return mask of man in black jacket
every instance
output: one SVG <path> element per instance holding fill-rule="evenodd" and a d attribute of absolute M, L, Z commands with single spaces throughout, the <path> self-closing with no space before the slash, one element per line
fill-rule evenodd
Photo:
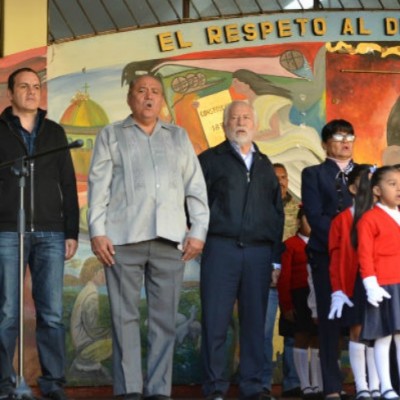
<path fill-rule="evenodd" d="M 206 242 L 202 257 L 200 282 L 202 311 L 202 357 L 205 374 L 203 390 L 208 399 L 222 400 L 229 387 L 229 382 L 224 374 L 227 363 L 225 344 L 235 302 L 238 300 L 240 342 L 240 362 L 239 379 L 240 399 L 253 400 L 270 398 L 270 394 L 262 392 L 264 326 L 269 288 L 273 263 L 280 264 L 280 257 L 284 217 L 280 187 L 271 163 L 267 156 L 261 153 L 252 141 L 257 127 L 256 116 L 252 107 L 247 102 L 237 101 L 228 105 L 224 112 L 224 128 L 227 138 L 223 143 L 202 153 L 199 157 L 207 185 L 210 211 L 210 223 Z"/>
<path fill-rule="evenodd" d="M 24 262 L 29 265 L 32 279 L 32 293 L 36 310 L 36 337 L 42 376 L 37 380 L 45 399 L 66 400 L 64 391 L 65 337 L 62 319 L 62 301 L 64 266 L 64 260 L 70 259 L 76 253 L 79 221 L 79 212 L 75 176 L 71 157 L 69 151 L 60 151 L 29 161 L 27 166 L 29 174 L 26 180 L 25 201 L 26 223 Z M 19 237 L 17 231 L 17 225 L 19 206 L 19 182 L 10 167 L 0 169 L 0 399 L 12 396 L 15 383 L 15 372 L 13 368 L 13 360 L 18 332 Z M 8 79 L 8 95 L 11 105 L 4 110 L 0 117 L 0 164 L 19 158 L 68 145 L 65 133 L 61 126 L 45 117 L 46 113 L 39 108 L 41 93 L 41 85 L 39 75 L 30 68 L 23 68 L 13 72 Z"/>

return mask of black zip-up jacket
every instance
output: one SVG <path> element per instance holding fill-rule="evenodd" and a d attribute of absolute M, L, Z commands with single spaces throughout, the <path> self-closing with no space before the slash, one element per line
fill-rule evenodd
<path fill-rule="evenodd" d="M 199 157 L 207 186 L 210 211 L 210 220 L 208 235 L 224 237 L 236 240 L 239 246 L 258 245 L 268 243 L 274 245 L 273 262 L 280 263 L 280 257 L 282 250 L 282 240 L 284 221 L 284 214 L 280 187 L 272 165 L 267 156 L 261 153 L 256 145 L 251 168 L 249 172 L 243 160 L 227 140 L 220 144 L 203 152 Z"/>
<path fill-rule="evenodd" d="M 77 239 L 79 228 L 79 210 L 75 174 L 69 149 L 64 151 L 52 153 L 28 162 L 29 175 L 26 179 L 24 210 L 26 217 L 26 231 L 44 231 L 65 232 L 65 239 Z M 10 167 L 0 168 L 0 231 L 17 231 L 17 219 L 19 207 L 19 180 Z M 11 107 L 7 107 L 0 116 L 0 164 L 29 155 L 27 148 L 17 128 L 13 122 Z M 47 112 L 39 109 L 42 118 L 35 141 L 35 154 L 66 146 L 68 142 L 63 128 L 58 124 L 44 117 Z"/>

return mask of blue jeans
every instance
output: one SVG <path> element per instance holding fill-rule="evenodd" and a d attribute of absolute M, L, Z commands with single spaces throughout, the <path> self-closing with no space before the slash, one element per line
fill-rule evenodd
<path fill-rule="evenodd" d="M 24 256 L 25 265 L 29 264 L 32 280 L 32 293 L 36 310 L 36 338 L 42 374 L 38 381 L 41 390 L 44 394 L 57 389 L 64 383 L 65 345 L 65 332 L 62 320 L 62 304 L 65 246 L 64 234 L 60 232 L 35 232 L 25 234 Z M 17 232 L 0 232 L 0 374 L 0 387 L 12 384 L 15 380 L 15 372 L 12 365 L 18 335 L 19 307 L 19 240 Z"/>
<path fill-rule="evenodd" d="M 273 371 L 273 338 L 274 328 L 278 307 L 278 293 L 276 288 L 270 288 L 269 293 L 268 304 L 266 316 L 265 329 L 264 354 L 263 386 L 265 388 L 271 390 Z M 285 391 L 301 386 L 295 369 L 293 359 L 293 351 L 294 339 L 291 337 L 284 337 L 283 362 L 283 375 L 282 390 Z"/>

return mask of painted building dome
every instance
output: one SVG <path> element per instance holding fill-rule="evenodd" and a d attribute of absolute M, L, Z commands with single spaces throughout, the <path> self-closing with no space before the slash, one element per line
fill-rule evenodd
<path fill-rule="evenodd" d="M 71 100 L 69 105 L 64 112 L 59 122 L 65 130 L 69 143 L 80 139 L 84 145 L 80 148 L 71 149 L 71 154 L 76 174 L 78 189 L 78 195 L 80 207 L 80 231 L 87 234 L 87 224 L 86 220 L 87 206 L 87 177 L 89 169 L 92 151 L 96 138 L 97 133 L 106 125 L 109 124 L 109 119 L 103 108 L 97 103 L 91 99 L 87 91 L 88 86 L 85 85 L 84 91 L 77 91 Z"/>
<path fill-rule="evenodd" d="M 61 117 L 60 122 L 63 126 L 88 127 L 92 128 L 97 127 L 102 127 L 108 124 L 109 120 L 106 113 L 100 105 L 91 99 L 89 95 L 86 91 L 84 92 L 78 91 L 72 99 L 70 104 Z"/>

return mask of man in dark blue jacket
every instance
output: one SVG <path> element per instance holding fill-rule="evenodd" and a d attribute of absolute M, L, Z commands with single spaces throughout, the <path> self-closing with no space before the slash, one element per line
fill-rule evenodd
<path fill-rule="evenodd" d="M 66 396 L 63 389 L 65 358 L 65 334 L 62 318 L 63 306 L 62 302 L 64 269 L 64 260 L 72 258 L 76 251 L 78 243 L 79 213 L 75 176 L 70 151 L 59 151 L 28 161 L 29 176 L 26 180 L 25 200 L 26 224 L 24 262 L 29 265 L 32 281 L 32 291 L 36 312 L 36 338 L 42 374 L 38 381 L 39 386 L 46 399 L 65 400 Z M 8 95 L 11 105 L 4 110 L 0 117 L 0 164 L 69 145 L 62 126 L 44 117 L 47 113 L 39 108 L 41 97 L 41 83 L 38 74 L 30 68 L 22 68 L 13 72 L 8 79 Z M 17 218 L 19 210 L 19 193 L 18 180 L 9 168 L 1 168 L 0 173 L 0 399 L 9 397 L 14 392 L 15 374 L 13 367 L 13 360 L 18 332 L 19 242 Z"/>
<path fill-rule="evenodd" d="M 265 399 L 271 397 L 262 391 L 264 326 L 269 288 L 273 263 L 280 264 L 280 258 L 284 216 L 280 188 L 272 164 L 266 155 L 260 153 L 253 140 L 257 127 L 256 115 L 252 107 L 246 102 L 237 101 L 232 103 L 225 108 L 223 124 L 227 139 L 221 144 L 202 153 L 199 157 L 207 185 L 210 211 L 210 224 L 201 263 L 201 276 L 200 280 L 202 311 L 202 358 L 205 374 L 203 390 L 208 399 L 219 400 L 224 398 L 229 386 L 229 381 L 224 374 L 227 363 L 225 344 L 235 302 L 238 301 L 240 333 L 240 362 L 239 379 L 240 399 L 252 400 Z"/>

